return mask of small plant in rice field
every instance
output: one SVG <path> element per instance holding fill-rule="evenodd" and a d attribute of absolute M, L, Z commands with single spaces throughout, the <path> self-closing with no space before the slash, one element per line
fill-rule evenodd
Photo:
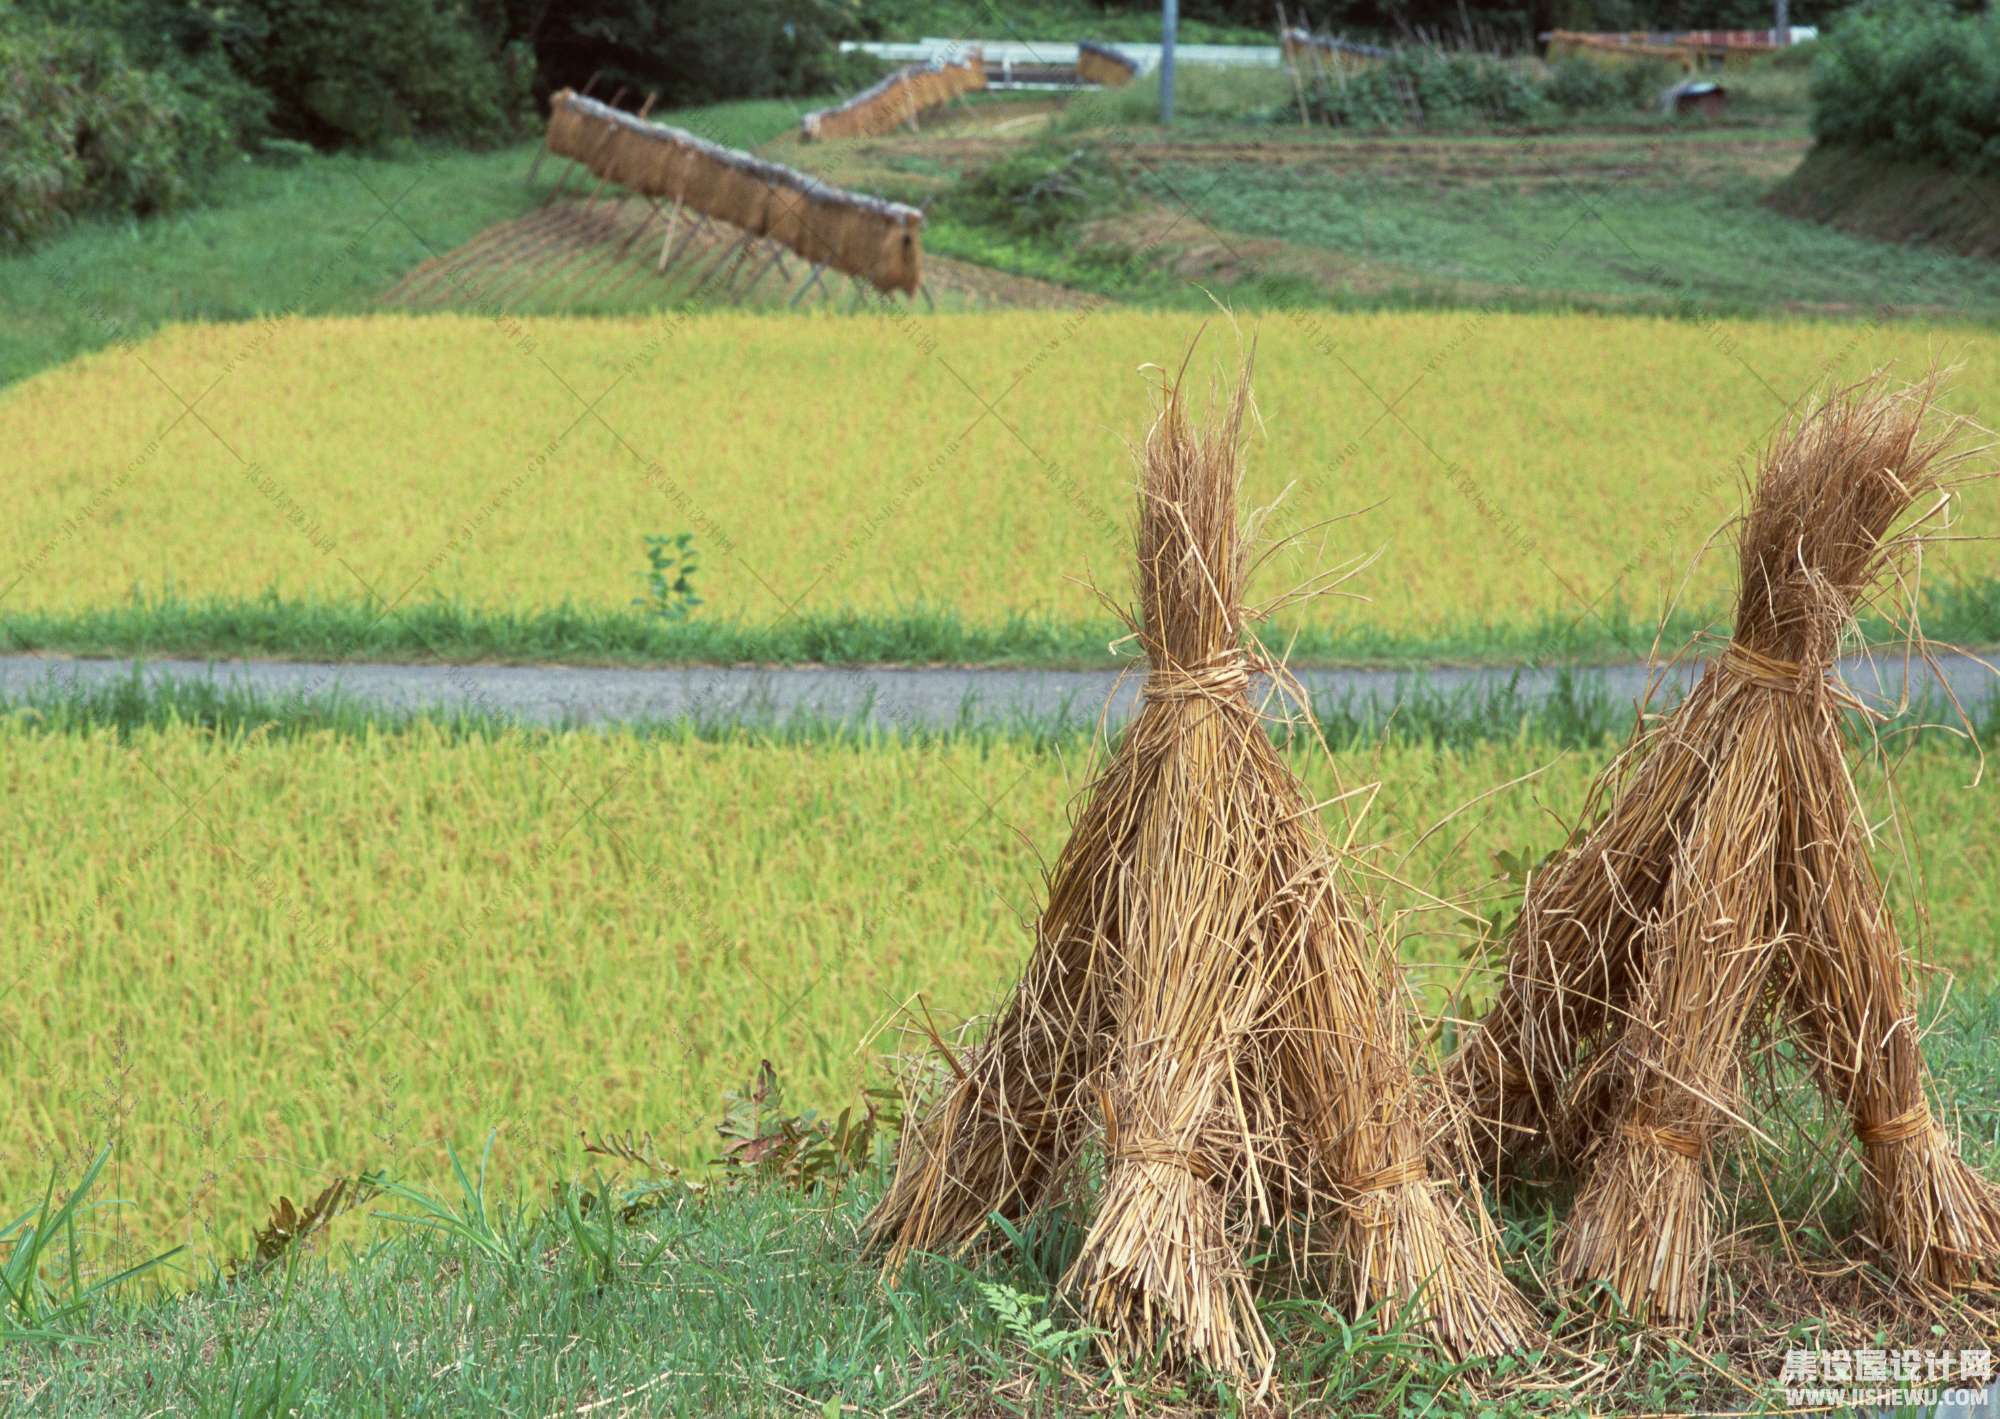
<path fill-rule="evenodd" d="M 645 589 L 644 595 L 633 598 L 632 605 L 653 617 L 670 622 L 685 621 L 702 602 L 693 585 L 693 577 L 698 569 L 699 561 L 691 533 L 682 532 L 669 535 L 649 535 L 645 539 L 648 568 L 639 576 Z"/>

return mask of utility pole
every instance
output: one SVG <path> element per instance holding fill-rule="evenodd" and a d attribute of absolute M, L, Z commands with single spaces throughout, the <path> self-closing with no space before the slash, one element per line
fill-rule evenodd
<path fill-rule="evenodd" d="M 1163 0 L 1163 34 L 1160 67 L 1160 93 L 1159 120 L 1162 126 L 1169 126 L 1173 123 L 1175 66 L 1175 51 L 1178 17 L 1178 0 Z"/>
<path fill-rule="evenodd" d="M 1787 46 L 1790 42 L 1789 9 L 1789 0 L 1775 0 L 1774 41 L 1778 46 Z"/>

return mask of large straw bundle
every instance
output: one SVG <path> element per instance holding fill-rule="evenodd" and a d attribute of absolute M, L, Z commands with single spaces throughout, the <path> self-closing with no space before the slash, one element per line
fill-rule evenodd
<path fill-rule="evenodd" d="M 918 224 L 909 218 L 892 216 L 885 224 L 882 239 L 873 270 L 865 276 L 879 289 L 914 294 L 921 284 L 921 247 Z"/>
<path fill-rule="evenodd" d="M 1482 1151 L 1503 1167 L 1541 1140 L 1586 1173 L 1560 1255 L 1567 1279 L 1609 1281 L 1626 1303 L 1672 1321 L 1692 1317 L 1702 1304 L 1714 1220 L 1703 1160 L 1711 1140 L 1742 1112 L 1735 1101 L 1745 1034 L 1776 1008 L 1807 1046 L 1826 1094 L 1849 1112 L 1862 1149 L 1870 1234 L 1906 1281 L 1955 1287 L 2000 1264 L 2000 1194 L 1966 1168 L 1928 1105 L 1910 967 L 1868 853 L 1870 826 L 1846 766 L 1841 723 L 1859 704 L 1832 677 L 1836 653 L 1860 605 L 1885 584 L 1904 584 L 1929 529 L 1946 511 L 1962 421 L 1930 426 L 1936 379 L 1899 394 L 1879 377 L 1833 396 L 1787 428 L 1768 450 L 1739 539 L 1741 586 L 1734 638 L 1675 712 L 1641 733 L 1592 793 L 1604 816 L 1532 882 L 1510 943 L 1500 1000 L 1445 1069 L 1483 1133 Z"/>
<path fill-rule="evenodd" d="M 917 209 L 840 189 L 791 168 L 714 144 L 678 129 L 648 122 L 564 89 L 552 98 L 547 143 L 549 150 L 585 163 L 595 175 L 637 192 L 684 203 L 690 210 L 789 246 L 814 265 L 825 264 L 868 281 L 883 291 L 915 292 L 920 284 L 922 214 Z M 969 67 L 951 72 L 970 75 Z"/>
<path fill-rule="evenodd" d="M 1073 1193 L 1100 1147 L 1104 1173 L 1091 1226 L 1065 1282 L 1117 1350 L 1148 1353 L 1158 1332 L 1171 1351 L 1261 1382 L 1269 1378 L 1272 1350 L 1255 1310 L 1247 1259 L 1267 1237 L 1284 1238 L 1297 1272 L 1340 1271 L 1352 1306 L 1412 1302 L 1441 1342 L 1462 1355 L 1517 1345 L 1533 1318 L 1501 1275 L 1484 1212 L 1431 1175 L 1424 1159 L 1392 949 L 1339 863 L 1247 693 L 1252 666 L 1282 673 L 1242 640 L 1244 559 L 1234 511 L 1248 376 L 1217 428 L 1191 431 L 1176 385 L 1147 441 L 1137 528 L 1140 608 L 1127 616 L 1151 664 L 1140 711 L 1087 795 L 1053 875 L 1028 968 L 982 1047 L 951 1064 L 957 1082 L 906 1133 L 895 1179 L 869 1224 L 892 1269 L 912 1251 L 973 1245 L 995 1212 L 1018 1219 Z"/>

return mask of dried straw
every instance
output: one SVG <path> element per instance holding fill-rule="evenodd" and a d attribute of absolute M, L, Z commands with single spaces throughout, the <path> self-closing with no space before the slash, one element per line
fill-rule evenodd
<path fill-rule="evenodd" d="M 1251 672 L 1284 674 L 1245 633 L 1243 552 L 1235 517 L 1247 375 L 1217 426 L 1191 429 L 1178 382 L 1147 440 L 1138 516 L 1139 608 L 1126 616 L 1151 665 L 1140 711 L 1086 797 L 1053 874 L 1028 968 L 982 1046 L 950 1061 L 956 1080 L 907 1132 L 894 1181 L 869 1225 L 892 1270 L 912 1251 L 971 1246 L 995 1211 L 1018 1219 L 1075 1192 L 1100 1148 L 1104 1171 L 1092 1222 L 1065 1282 L 1116 1353 L 1148 1353 L 1158 1338 L 1174 1353 L 1265 1385 L 1273 1363 L 1245 1260 L 1271 1234 L 1287 1238 L 1294 1282 L 1331 1270 L 1344 1276 L 1348 1307 L 1409 1303 L 1439 1341 L 1461 1356 L 1510 1348 L 1528 1336 L 1534 1318 L 1501 1275 L 1489 1223 L 1475 1200 L 1433 1175 L 1427 1164 L 1390 935 L 1358 893 L 1248 695 Z"/>
<path fill-rule="evenodd" d="M 636 192 L 685 204 L 689 209 L 793 248 L 812 265 L 825 264 L 870 281 L 881 290 L 915 292 L 920 282 L 922 213 L 915 208 L 840 189 L 789 167 L 708 142 L 671 126 L 649 122 L 566 90 L 552 99 L 548 149 L 584 162 L 595 175 Z M 955 67 L 956 82 L 969 82 L 970 67 Z"/>
<path fill-rule="evenodd" d="M 1607 1281 L 1627 1305 L 1673 1322 L 1691 1319 L 1703 1305 L 1715 1223 L 1705 1161 L 1713 1142 L 1744 1115 L 1737 1102 L 1746 1035 L 1775 1011 L 1808 1045 L 1824 1091 L 1851 1113 L 1862 1149 L 1870 1234 L 1909 1284 L 1960 1287 L 2000 1265 L 2000 1193 L 1968 1170 L 1930 1109 L 1916 1033 L 1913 975 L 1869 854 L 1870 823 L 1847 767 L 1841 726 L 1861 706 L 1832 673 L 1859 606 L 1888 585 L 1913 585 L 1914 561 L 1951 499 L 1964 421 L 1934 416 L 1938 378 L 1898 392 L 1880 375 L 1829 396 L 1782 431 L 1766 454 L 1738 541 L 1741 584 L 1734 636 L 1674 713 L 1642 729 L 1592 792 L 1590 830 L 1533 880 L 1511 939 L 1499 1000 L 1444 1070 L 1479 1132 L 1482 1159 L 1504 1171 L 1540 1142 L 1585 1176 L 1558 1258 L 1569 1282 Z"/>
<path fill-rule="evenodd" d="M 810 112 L 801 119 L 801 136 L 804 141 L 873 136 L 893 131 L 924 110 L 947 102 L 961 93 L 987 87 L 983 56 L 975 52 L 968 60 L 930 65 L 913 65 L 898 70 L 834 107 Z"/>
<path fill-rule="evenodd" d="M 1114 47 L 1089 41 L 1082 41 L 1077 46 L 1078 50 L 1075 71 L 1079 80 L 1105 87 L 1120 87 L 1132 82 L 1138 71 L 1138 63 Z"/>

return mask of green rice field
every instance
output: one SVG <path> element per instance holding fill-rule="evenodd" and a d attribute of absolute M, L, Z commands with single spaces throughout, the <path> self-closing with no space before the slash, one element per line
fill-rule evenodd
<path fill-rule="evenodd" d="M 991 1009 L 1023 961 L 1040 885 L 1088 766 L 1084 739 L 756 740 L 745 736 L 449 734 L 434 726 L 308 732 L 47 728 L 16 715 L 0 727 L 1 843 L 11 888 L 0 901 L 0 1033 L 27 1066 L 6 1095 L 0 1195 L 22 1199 L 110 1139 L 125 1228 L 214 1258 L 238 1250 L 273 1198 L 380 1167 L 433 1183 L 446 1176 L 444 1148 L 502 1132 L 495 1184 L 527 1184 L 575 1170 L 578 1134 L 638 1130 L 686 1165 L 707 1156 L 720 1097 L 771 1058 L 794 1105 L 836 1110 L 882 1084 L 919 999 L 942 1025 Z M 1465 910 L 1413 910 L 1401 946 L 1426 1009 L 1445 1013 L 1484 994 L 1479 918 L 1506 906 L 1495 854 L 1538 856 L 1559 841 L 1606 746 L 1572 749 L 1502 731 L 1454 749 L 1388 742 L 1341 756 L 1345 787 L 1381 782 L 1356 831 L 1380 890 L 1409 910 L 1428 892 L 1462 897 Z M 1940 738 L 1903 764 L 1904 813 L 1924 846 L 1927 923 L 1912 914 L 1901 852 L 1886 830 L 1882 854 L 1910 923 L 1941 967 L 1990 971 L 2000 891 L 1990 784 L 1970 789 L 1978 759 Z M 1316 795 L 1336 791 L 1329 763 L 1303 752 L 1295 760 Z"/>

